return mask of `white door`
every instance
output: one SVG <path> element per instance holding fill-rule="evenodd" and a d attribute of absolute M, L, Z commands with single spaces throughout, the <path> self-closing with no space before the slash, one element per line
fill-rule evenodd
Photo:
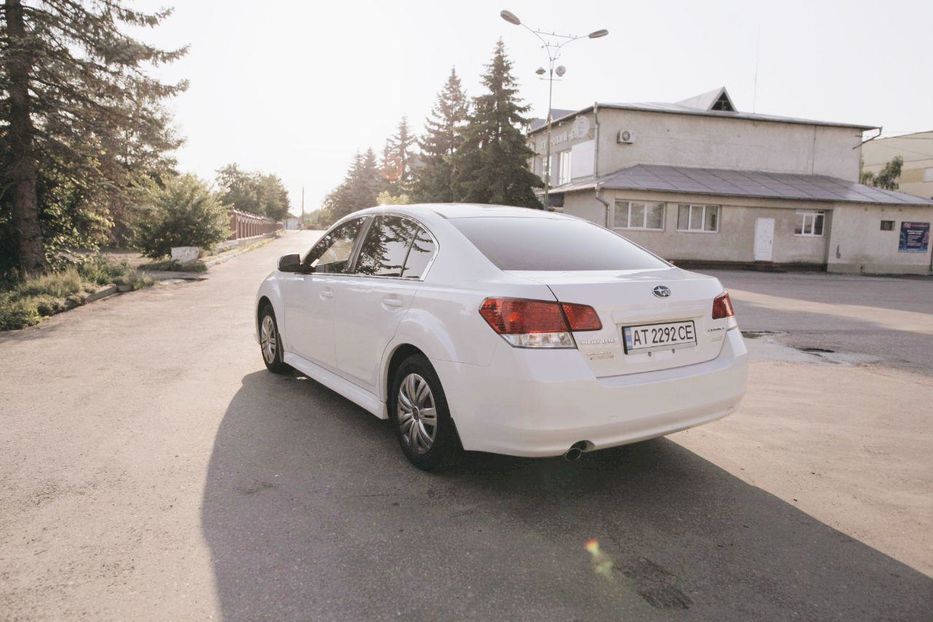
<path fill-rule="evenodd" d="M 772 261 L 773 255 L 773 247 L 775 219 L 771 218 L 757 218 L 755 227 L 754 250 L 754 261 Z"/>
<path fill-rule="evenodd" d="M 361 246 L 354 274 L 338 279 L 343 282 L 337 287 L 336 311 L 334 327 L 338 371 L 353 382 L 379 395 L 380 365 L 385 351 L 421 283 L 420 278 L 435 249 L 433 239 L 413 221 L 393 215 L 381 215 L 374 220 Z"/>
<path fill-rule="evenodd" d="M 336 296 L 336 289 L 340 281 L 339 276 L 350 269 L 356 241 L 362 227 L 363 218 L 358 218 L 341 225 L 321 238 L 305 258 L 304 265 L 308 273 L 294 275 L 285 282 L 285 345 L 287 350 L 317 364 L 332 368 L 336 366 L 336 341 L 334 335 L 334 320 Z"/>

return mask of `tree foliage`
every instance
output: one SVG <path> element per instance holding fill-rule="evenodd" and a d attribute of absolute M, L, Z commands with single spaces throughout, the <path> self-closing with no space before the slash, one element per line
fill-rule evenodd
<path fill-rule="evenodd" d="M 151 199 L 146 215 L 139 228 L 138 245 L 145 255 L 153 259 L 169 255 L 172 247 L 187 246 L 210 248 L 228 237 L 230 230 L 228 211 L 217 196 L 203 181 L 192 175 L 183 175 L 169 180 L 162 189 L 154 185 L 151 192 Z"/>
<path fill-rule="evenodd" d="M 861 178 L 862 183 L 889 190 L 897 190 L 899 186 L 898 180 L 902 172 L 903 160 L 902 156 L 896 156 L 883 167 L 877 174 L 866 171 L 862 173 Z"/>
<path fill-rule="evenodd" d="M 460 147 L 469 112 L 469 104 L 456 71 L 453 68 L 425 124 L 425 134 L 419 142 L 421 153 L 421 165 L 416 174 L 413 193 L 416 200 L 420 202 L 451 202 L 457 200 L 453 163 L 453 159 Z"/>
<path fill-rule="evenodd" d="M 416 138 L 409 128 L 406 116 L 401 118 L 396 134 L 387 139 L 384 149 L 381 170 L 385 188 L 391 195 L 398 196 L 411 193 L 414 180 L 414 156 L 413 149 L 416 143 Z"/>
<path fill-rule="evenodd" d="M 533 189 L 543 185 L 540 179 L 530 171 L 528 164 L 534 153 L 527 144 L 524 131 L 530 120 L 523 115 L 530 109 L 518 97 L 518 85 L 511 72 L 512 65 L 506 54 L 504 45 L 500 38 L 496 45 L 492 59 L 481 81 L 489 91 L 473 99 L 473 111 L 463 135 L 463 141 L 454 160 L 458 200 L 479 203 L 490 203 L 541 208 Z"/>
<path fill-rule="evenodd" d="M 356 154 L 341 184 L 325 198 L 322 208 L 323 213 L 321 220 L 328 222 L 333 222 L 354 211 L 376 205 L 379 193 L 383 190 L 383 182 L 381 172 L 372 149 L 368 149 L 364 154 Z"/>
<path fill-rule="evenodd" d="M 243 171 L 235 164 L 229 164 L 218 170 L 216 181 L 221 193 L 221 200 L 226 204 L 242 211 L 266 216 L 275 220 L 282 220 L 287 217 L 290 207 L 288 193 L 281 179 L 277 175 Z"/>
<path fill-rule="evenodd" d="M 384 190 L 378 194 L 376 202 L 377 205 L 404 205 L 412 203 L 411 198 L 406 194 L 398 195 L 398 196 L 390 194 L 389 190 Z"/>
<path fill-rule="evenodd" d="M 128 8 L 122 0 L 50 0 L 25 6 L 21 0 L 4 0 L 0 25 L 0 152 L 3 158 L 2 185 L 0 247 L 13 250 L 12 261 L 24 272 L 44 271 L 61 245 L 90 246 L 101 240 L 100 232 L 131 198 L 131 191 L 143 177 L 159 176 L 171 170 L 173 163 L 165 154 L 179 145 L 160 102 L 186 88 L 186 83 L 166 84 L 147 75 L 149 67 L 176 60 L 186 52 L 185 48 L 165 51 L 126 35 L 126 27 L 156 27 L 170 14 L 170 10 L 149 13 Z"/>
<path fill-rule="evenodd" d="M 522 104 L 503 43 L 499 40 L 482 80 L 488 92 L 475 98 L 471 106 L 463 90 L 459 76 L 452 70 L 426 123 L 426 133 L 418 143 L 422 153 L 416 154 L 414 148 L 415 140 L 404 117 L 400 123 L 396 134 L 387 140 L 381 165 L 377 169 L 371 149 L 363 156 L 357 154 L 342 183 L 327 196 L 316 218 L 319 223 L 330 223 L 355 210 L 378 204 L 406 203 L 411 198 L 418 202 L 465 202 L 494 203 L 541 208 L 533 189 L 544 185 L 528 168 L 533 154 L 523 133 L 529 122 L 525 115 L 530 108 Z"/>

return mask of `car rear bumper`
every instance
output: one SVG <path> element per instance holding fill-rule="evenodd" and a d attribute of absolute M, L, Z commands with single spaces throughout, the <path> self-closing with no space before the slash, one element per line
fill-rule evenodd
<path fill-rule="evenodd" d="M 578 350 L 532 350 L 513 348 L 503 341 L 488 367 L 437 361 L 435 365 L 465 449 L 520 456 L 540 457 L 563 455 L 575 442 L 586 441 L 589 448 L 600 449 L 658 437 L 721 418 L 732 411 L 744 395 L 747 375 L 747 352 L 739 330 L 727 331 L 719 356 L 707 362 L 671 369 L 596 379 Z"/>

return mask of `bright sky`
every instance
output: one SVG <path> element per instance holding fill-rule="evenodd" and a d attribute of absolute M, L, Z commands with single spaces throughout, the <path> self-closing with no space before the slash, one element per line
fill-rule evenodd
<path fill-rule="evenodd" d="M 609 37 L 569 44 L 560 62 L 568 68 L 564 80 L 555 85 L 554 107 L 579 109 L 594 102 L 676 101 L 725 84 L 739 110 L 818 119 L 884 125 L 885 135 L 933 129 L 933 85 L 929 45 L 933 3 L 928 0 L 796 0 L 765 2 L 746 0 L 687 0 L 604 2 L 534 0 L 369 2 L 288 2 L 280 0 L 176 0 L 176 13 L 146 39 L 164 47 L 191 44 L 188 57 L 159 71 L 165 79 L 189 78 L 190 90 L 170 104 L 186 144 L 178 154 L 181 169 L 211 179 L 215 170 L 228 162 L 280 175 L 291 193 L 293 212 L 299 212 L 302 186 L 306 194 L 306 211 L 316 209 L 325 195 L 339 183 L 354 153 L 371 146 L 378 152 L 404 114 L 418 132 L 452 66 L 456 66 L 470 94 L 480 93 L 479 77 L 498 37 L 504 38 L 525 98 L 541 117 L 547 101 L 546 85 L 533 73 L 546 59 L 536 39 L 527 31 L 500 20 L 499 9 L 508 8 L 530 26 L 576 35 L 607 27 Z M 160 7 L 173 0 L 142 0 L 143 8 Z"/>

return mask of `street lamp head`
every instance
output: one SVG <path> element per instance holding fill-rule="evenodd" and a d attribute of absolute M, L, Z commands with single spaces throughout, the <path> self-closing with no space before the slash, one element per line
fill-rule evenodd
<path fill-rule="evenodd" d="M 500 17 L 504 20 L 514 25 L 521 25 L 520 19 L 513 13 L 507 10 L 501 10 L 500 13 Z"/>
<path fill-rule="evenodd" d="M 543 67 L 539 67 L 536 71 L 535 73 L 538 75 L 543 75 L 547 72 L 546 71 Z"/>
<path fill-rule="evenodd" d="M 604 37 L 609 34 L 608 30 L 604 29 L 600 29 L 592 32 L 587 36 L 592 39 Z"/>

